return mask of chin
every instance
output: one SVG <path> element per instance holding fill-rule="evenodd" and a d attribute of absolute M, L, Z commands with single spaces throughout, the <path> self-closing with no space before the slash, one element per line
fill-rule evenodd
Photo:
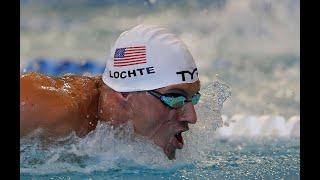
<path fill-rule="evenodd" d="M 170 149 L 166 148 L 168 149 L 164 149 L 164 152 L 166 156 L 167 156 L 169 160 L 173 160 L 176 159 L 176 149 Z"/>
<path fill-rule="evenodd" d="M 163 152 L 167 157 L 170 160 L 174 160 L 175 158 L 176 147 L 175 149 L 169 142 L 165 143 L 162 141 L 163 142 L 159 141 L 157 140 L 159 139 L 154 139 L 154 143 L 163 150 Z"/>
<path fill-rule="evenodd" d="M 162 133 L 160 132 L 157 133 L 157 136 L 153 137 L 154 143 L 158 146 L 162 148 L 164 153 L 168 158 L 168 159 L 172 160 L 176 158 L 176 149 L 182 149 L 184 145 L 184 141 L 182 136 L 182 132 L 184 132 L 188 130 L 188 127 L 186 126 L 177 126 L 177 128 L 175 128 L 173 132 L 168 132 L 170 133 L 163 131 Z M 167 128 L 163 128 L 162 130 L 167 130 Z"/>
<path fill-rule="evenodd" d="M 169 160 L 173 160 L 176 159 L 176 149 L 182 149 L 183 147 L 183 143 L 182 141 L 178 141 L 176 137 L 175 136 L 170 139 L 169 143 L 166 144 L 166 146 L 162 148 L 165 154 L 168 158 Z"/>

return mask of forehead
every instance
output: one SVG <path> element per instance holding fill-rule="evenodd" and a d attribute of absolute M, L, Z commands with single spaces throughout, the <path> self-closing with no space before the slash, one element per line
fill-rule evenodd
<path fill-rule="evenodd" d="M 172 85 L 162 88 L 161 88 L 158 90 L 162 93 L 165 93 L 173 91 L 179 91 L 184 92 L 187 94 L 185 95 L 191 96 L 200 90 L 200 82 L 199 80 L 193 83 L 185 83 Z"/>

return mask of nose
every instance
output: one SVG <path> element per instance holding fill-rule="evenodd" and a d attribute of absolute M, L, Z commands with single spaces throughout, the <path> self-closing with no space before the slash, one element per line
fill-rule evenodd
<path fill-rule="evenodd" d="M 180 121 L 184 121 L 189 123 L 194 124 L 197 122 L 197 117 L 194 106 L 191 102 L 189 103 L 187 103 L 180 109 L 179 110 L 178 120 Z"/>

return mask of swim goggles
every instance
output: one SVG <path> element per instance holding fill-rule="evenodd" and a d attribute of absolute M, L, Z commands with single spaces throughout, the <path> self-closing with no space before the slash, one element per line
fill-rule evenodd
<path fill-rule="evenodd" d="M 146 91 L 150 94 L 154 96 L 160 100 L 163 104 L 172 109 L 176 109 L 181 107 L 185 105 L 185 103 L 190 102 L 194 105 L 198 103 L 201 95 L 200 94 L 199 92 L 195 93 L 192 97 L 191 100 L 186 98 L 185 96 L 179 94 L 173 93 L 166 94 L 162 94 L 156 91 L 152 90 L 148 91 Z"/>

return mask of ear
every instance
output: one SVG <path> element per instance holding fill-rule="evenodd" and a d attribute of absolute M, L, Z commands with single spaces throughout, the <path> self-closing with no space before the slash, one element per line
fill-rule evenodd
<path fill-rule="evenodd" d="M 121 92 L 122 97 L 126 99 L 127 99 L 127 97 L 129 93 L 127 92 Z"/>
<path fill-rule="evenodd" d="M 120 113 L 115 116 L 118 117 L 113 119 L 120 119 L 117 121 L 123 123 L 129 120 L 133 114 L 131 105 L 132 101 L 131 97 L 132 97 L 134 93 L 128 92 L 114 92 L 115 98 L 114 96 L 115 102 L 114 107 L 119 110 Z M 114 113 L 113 114 L 114 116 Z"/>
<path fill-rule="evenodd" d="M 130 92 L 115 92 L 115 93 L 117 97 L 118 99 L 119 97 L 119 100 L 127 102 L 129 97 L 132 95 Z"/>

